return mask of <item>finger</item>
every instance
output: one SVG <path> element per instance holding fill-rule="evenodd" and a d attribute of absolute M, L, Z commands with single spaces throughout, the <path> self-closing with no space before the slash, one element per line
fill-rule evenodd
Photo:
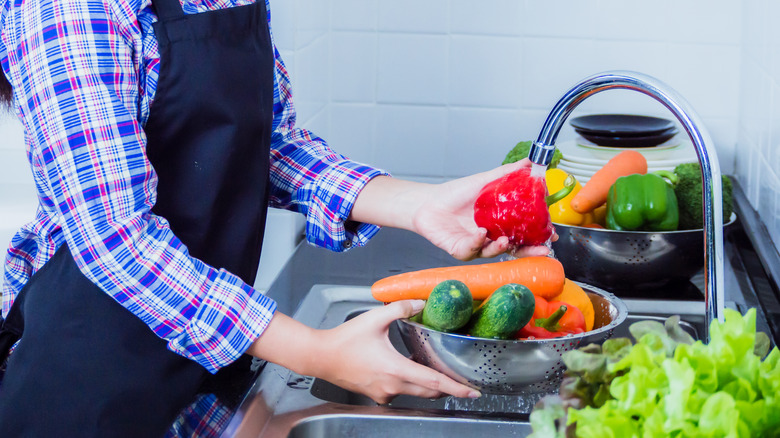
<path fill-rule="evenodd" d="M 462 261 L 469 261 L 479 256 L 487 240 L 486 236 L 488 231 L 484 228 L 479 228 L 472 233 L 456 242 L 454 247 L 451 249 L 450 254 L 455 258 Z"/>
<path fill-rule="evenodd" d="M 549 247 L 542 245 L 537 246 L 525 246 L 514 248 L 512 251 L 512 255 L 519 258 L 525 257 L 538 256 L 545 256 L 549 255 L 550 251 Z"/>
<path fill-rule="evenodd" d="M 408 361 L 409 365 L 408 372 L 405 376 L 406 380 L 410 383 L 430 390 L 452 395 L 461 398 L 478 398 L 482 394 L 477 390 L 460 383 L 445 375 L 426 366 L 414 362 Z"/>
<path fill-rule="evenodd" d="M 505 164 L 487 171 L 473 175 L 471 178 L 476 178 L 484 184 L 486 183 L 500 178 L 523 167 L 530 167 L 531 163 L 527 158 L 516 162 Z"/>
<path fill-rule="evenodd" d="M 435 390 L 410 383 L 405 383 L 400 386 L 400 393 L 402 394 L 431 399 L 439 398 L 445 395 L 440 391 Z"/>
<path fill-rule="evenodd" d="M 532 165 L 531 159 L 527 157 L 523 159 L 518 162 L 523 166 L 520 167 L 531 167 Z"/>
<path fill-rule="evenodd" d="M 413 316 L 420 312 L 425 307 L 425 300 L 400 300 L 373 310 L 372 311 L 378 319 L 378 320 L 386 322 L 388 324 L 395 320 L 403 318 L 408 318 Z"/>
<path fill-rule="evenodd" d="M 509 249 L 509 239 L 505 236 L 503 236 L 494 241 L 489 242 L 481 251 L 480 256 L 486 258 L 492 258 L 504 253 Z"/>

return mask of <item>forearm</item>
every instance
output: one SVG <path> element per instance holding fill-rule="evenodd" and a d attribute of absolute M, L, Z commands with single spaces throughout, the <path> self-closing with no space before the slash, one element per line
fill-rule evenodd
<path fill-rule="evenodd" d="M 432 185 L 398 179 L 387 176 L 379 176 L 371 180 L 360 193 L 349 216 L 351 220 L 413 231 L 417 231 L 413 219 L 416 213 L 428 200 Z"/>
<path fill-rule="evenodd" d="M 322 366 L 322 358 L 316 351 L 322 347 L 319 331 L 309 327 L 280 312 L 276 312 L 268 325 L 259 338 L 258 337 L 246 352 L 251 355 L 279 365 L 303 375 L 315 375 L 317 368 Z"/>

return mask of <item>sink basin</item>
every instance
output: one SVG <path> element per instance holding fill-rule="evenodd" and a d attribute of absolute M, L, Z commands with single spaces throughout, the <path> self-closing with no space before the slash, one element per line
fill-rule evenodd
<path fill-rule="evenodd" d="M 526 422 L 520 422 L 498 421 L 486 419 L 397 416 L 323 415 L 302 420 L 293 427 L 287 437 L 292 438 L 370 437 L 393 438 L 401 436 L 417 436 L 428 437 L 435 436 L 480 437 L 486 434 L 490 434 L 494 436 L 512 436 L 525 437 L 531 433 L 531 426 Z"/>
<path fill-rule="evenodd" d="M 379 406 L 369 398 L 343 389 L 323 380 L 298 375 L 282 367 L 267 363 L 253 389 L 255 396 L 250 408 L 261 412 L 253 417 L 264 419 L 262 424 L 240 424 L 235 426 L 239 431 L 230 436 L 247 436 L 265 438 L 281 438 L 354 436 L 364 438 L 405 436 L 403 435 L 472 437 L 495 436 L 527 436 L 531 432 L 528 415 L 542 394 L 507 395 L 485 394 L 476 400 L 447 397 L 433 400 L 410 396 L 399 396 L 390 403 Z M 310 291 L 293 317 L 314 328 L 328 329 L 382 304 L 372 298 L 369 287 L 358 286 L 316 285 Z M 662 321 L 673 314 L 681 316 L 681 326 L 698 340 L 704 334 L 704 303 L 699 301 L 676 301 L 623 299 L 628 309 L 628 317 L 624 323 L 615 328 L 613 337 L 629 336 L 628 326 L 637 320 L 654 319 Z M 391 342 L 401 354 L 408 355 L 395 323 L 389 333 Z M 241 429 L 253 430 L 242 434 Z"/>

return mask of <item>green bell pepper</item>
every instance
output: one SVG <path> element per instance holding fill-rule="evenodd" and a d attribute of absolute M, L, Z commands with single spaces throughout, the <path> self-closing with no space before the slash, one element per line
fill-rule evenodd
<path fill-rule="evenodd" d="M 677 229 L 679 218 L 677 199 L 673 189 L 678 177 L 672 172 L 662 170 L 648 174 L 634 174 L 618 178 L 614 184 L 609 188 L 607 203 L 606 225 L 608 229 L 630 231 L 672 231 Z"/>

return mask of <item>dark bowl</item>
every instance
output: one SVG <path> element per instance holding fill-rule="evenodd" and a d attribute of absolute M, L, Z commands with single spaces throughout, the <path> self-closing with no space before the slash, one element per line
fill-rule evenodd
<path fill-rule="evenodd" d="M 644 136 L 603 136 L 581 131 L 577 129 L 574 130 L 587 140 L 599 146 L 626 148 L 644 148 L 657 146 L 673 138 L 678 132 L 677 128 L 673 127 L 665 131 L 655 134 Z"/>
<path fill-rule="evenodd" d="M 580 133 L 585 133 L 598 136 L 607 137 L 643 137 L 662 134 L 662 132 L 666 132 L 675 126 L 673 121 L 667 119 L 649 116 L 622 114 L 598 114 L 577 117 L 570 120 L 571 126 Z"/>

